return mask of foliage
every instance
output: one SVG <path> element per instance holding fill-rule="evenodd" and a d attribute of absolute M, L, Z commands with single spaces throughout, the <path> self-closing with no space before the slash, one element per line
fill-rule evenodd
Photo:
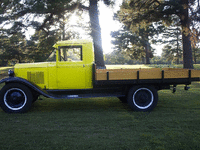
<path fill-rule="evenodd" d="M 193 54 L 194 61 L 195 65 L 197 63 L 197 59 L 199 59 L 200 57 L 200 32 L 198 32 L 198 30 L 194 28 L 192 28 L 191 33 L 191 39 L 190 37 L 191 41 Z"/>
<path fill-rule="evenodd" d="M 0 24 L 2 27 L 7 26 L 11 26 L 10 30 L 10 34 L 14 34 L 18 32 L 23 32 L 31 27 L 39 31 L 43 31 L 48 35 L 52 35 L 52 29 L 56 29 L 62 31 L 62 41 L 70 38 L 65 36 L 66 28 L 65 24 L 76 10 L 81 10 L 81 11 L 85 10 L 89 12 L 91 27 L 91 35 L 94 41 L 95 59 L 97 66 L 105 67 L 103 59 L 103 53 L 101 39 L 101 30 L 99 24 L 97 0 L 81 1 L 83 0 L 62 0 L 56 1 L 52 0 L 46 1 L 42 0 L 10 0 L 6 1 L 0 1 L 1 6 L 0 11 Z M 113 1 L 109 0 L 102 0 L 107 5 L 113 4 Z M 83 4 L 89 2 L 89 6 Z"/>
<path fill-rule="evenodd" d="M 158 31 L 153 25 L 149 25 L 146 29 L 138 27 L 137 30 L 135 28 L 134 31 L 133 31 L 125 26 L 121 30 L 113 32 L 111 34 L 114 39 L 112 42 L 115 46 L 115 49 L 119 51 L 121 51 L 125 54 L 126 54 L 132 59 L 142 60 L 143 63 L 150 64 L 150 62 L 149 58 L 152 58 L 153 56 L 154 49 L 151 47 L 150 42 L 150 38 L 154 38 L 153 37 Z"/>
<path fill-rule="evenodd" d="M 195 64 L 199 63 L 200 55 L 200 48 L 192 48 L 194 61 Z"/>
<path fill-rule="evenodd" d="M 165 57 L 167 61 L 177 62 L 175 63 L 178 64 L 180 63 L 180 57 L 181 59 L 180 55 L 181 57 L 180 53 L 180 49 L 173 48 L 169 43 L 167 46 L 166 44 L 162 50 L 162 56 L 164 59 Z"/>
<path fill-rule="evenodd" d="M 145 28 L 149 25 L 149 23 L 155 22 L 159 22 L 161 19 L 165 24 L 170 25 L 174 20 L 175 16 L 179 17 L 179 22 L 181 26 L 182 35 L 183 53 L 184 68 L 193 68 L 192 59 L 192 51 L 190 41 L 190 28 L 189 28 L 191 24 L 189 21 L 189 17 L 192 19 L 191 23 L 198 23 L 199 19 L 200 19 L 199 15 L 199 11 L 200 7 L 197 7 L 197 9 L 193 8 L 194 4 L 198 1 L 199 3 L 199 0 L 190 0 L 192 1 L 184 0 L 176 0 L 178 1 L 170 0 L 163 1 L 161 0 L 152 0 L 146 1 L 131 0 L 127 1 L 124 1 L 123 5 L 120 8 L 124 10 L 119 13 L 122 22 L 123 22 L 132 29 L 133 29 L 138 26 Z M 189 16 L 189 10 L 191 11 L 191 15 Z"/>
<path fill-rule="evenodd" d="M 1 12 L 0 18 L 1 16 L 0 22 L 1 24 L 6 25 L 11 24 L 14 28 L 13 32 L 18 32 L 20 28 L 20 30 L 25 29 L 30 26 L 33 27 L 38 30 L 42 29 L 43 30 L 47 32 L 49 31 L 51 25 L 56 25 L 59 23 L 60 19 L 62 19 L 65 13 L 69 12 L 75 9 L 78 7 L 77 3 L 72 2 L 72 0 L 64 0 L 56 1 L 48 0 L 50 1 L 30 0 L 7 0 L 9 1 L 4 1 L 0 2 L 2 7 L 0 12 Z"/>
<path fill-rule="evenodd" d="M 26 48 L 26 43 L 25 36 L 21 33 L 20 32 L 10 36 L 9 38 L 5 37 L 8 35 L 2 31 L 3 32 L 0 37 L 1 37 L 0 42 L 1 47 L 0 48 L 0 53 L 1 65 L 7 65 L 7 62 L 10 66 L 11 65 L 16 62 L 20 62 L 18 63 L 25 62 L 27 60 L 28 54 L 28 50 Z"/>
<path fill-rule="evenodd" d="M 166 58 L 169 62 L 169 60 L 171 61 L 175 61 L 177 65 L 178 64 L 180 63 L 180 59 L 181 59 L 183 55 L 182 52 L 183 52 L 182 50 L 182 46 L 181 29 L 177 26 L 178 27 L 174 26 L 170 26 L 165 32 L 166 33 L 163 33 L 162 39 L 163 39 L 161 43 L 167 43 L 162 50 L 162 56 Z"/>
<path fill-rule="evenodd" d="M 58 33 L 56 32 L 49 32 L 52 34 L 45 35 L 47 34 L 43 31 L 39 31 L 35 33 L 28 42 L 27 47 L 30 51 L 29 56 L 34 62 L 41 62 L 46 61 L 50 54 L 54 49 L 53 47 L 52 47 L 55 42 L 58 41 L 59 37 L 60 37 Z"/>
<path fill-rule="evenodd" d="M 167 57 L 159 56 L 154 56 L 151 60 L 151 64 L 155 64 L 160 65 L 162 66 L 163 64 L 170 65 L 173 63 L 166 58 Z M 151 67 L 156 67 L 157 69 L 157 66 L 153 66 Z"/>
<path fill-rule="evenodd" d="M 154 43 L 155 44 L 157 42 L 154 37 L 165 30 L 165 28 L 161 23 L 161 22 L 149 24 L 145 26 L 144 27 L 141 23 L 135 26 L 132 25 L 129 21 L 132 17 L 131 15 L 132 9 L 128 4 L 125 0 L 121 7 L 119 12 L 115 15 L 115 19 L 121 21 L 124 25 L 122 29 L 118 31 L 116 31 L 111 34 L 115 39 L 112 41 L 115 46 L 116 49 L 125 53 L 133 59 L 143 60 L 141 61 L 144 63 L 149 64 L 150 62 L 150 58 L 154 57 L 153 56 L 154 49 L 152 48 L 150 43 Z M 125 19 L 123 19 L 127 16 L 130 16 Z"/>
<path fill-rule="evenodd" d="M 105 64 L 133 64 L 134 63 L 132 59 L 127 57 L 127 56 L 122 53 L 117 51 L 114 51 L 110 53 L 105 55 Z"/>
<path fill-rule="evenodd" d="M 75 33 L 67 32 L 61 27 L 65 26 L 65 19 L 68 19 L 71 15 L 67 13 L 74 10 L 78 7 L 78 3 L 71 2 L 71 0 L 52 1 L 48 1 L 30 0 L 31 1 L 23 0 L 12 0 L 14 1 L 8 0 L 10 1 L 4 1 L 0 2 L 2 7 L 0 13 L 1 36 L 1 40 L 5 40 L 0 44 L 2 45 L 1 56 L 5 62 L 0 62 L 2 66 L 3 65 L 7 65 L 9 61 L 22 62 L 45 61 L 48 56 L 53 49 L 52 47 L 54 43 L 60 39 L 62 32 L 63 37 L 66 39 L 72 38 Z M 28 31 L 29 27 L 35 28 L 36 32 L 34 36 L 31 37 L 31 40 L 27 40 L 25 37 L 25 33 Z M 14 37 L 16 42 L 12 43 Z"/>

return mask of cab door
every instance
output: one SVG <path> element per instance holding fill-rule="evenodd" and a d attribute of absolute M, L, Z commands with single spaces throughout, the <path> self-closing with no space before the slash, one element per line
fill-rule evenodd
<path fill-rule="evenodd" d="M 58 89 L 84 89 L 85 87 L 85 66 L 83 61 L 82 50 L 82 46 L 66 46 L 62 47 L 59 47 L 58 50 L 57 72 L 57 85 Z"/>

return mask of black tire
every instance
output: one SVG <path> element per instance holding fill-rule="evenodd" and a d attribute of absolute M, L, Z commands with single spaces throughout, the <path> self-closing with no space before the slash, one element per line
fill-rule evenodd
<path fill-rule="evenodd" d="M 157 91 L 154 87 L 146 86 L 138 86 L 134 87 L 129 90 L 128 99 L 128 103 L 132 110 L 137 111 L 142 111 L 144 112 L 153 110 L 156 106 L 158 101 L 158 95 Z"/>
<path fill-rule="evenodd" d="M 17 83 L 9 83 L 4 86 L 0 92 L 0 106 L 5 112 L 10 113 L 23 113 L 27 112 L 30 108 L 32 104 L 33 98 L 32 94 L 29 88 L 24 85 Z"/>
<path fill-rule="evenodd" d="M 127 97 L 118 97 L 119 100 L 123 103 L 127 103 Z"/>

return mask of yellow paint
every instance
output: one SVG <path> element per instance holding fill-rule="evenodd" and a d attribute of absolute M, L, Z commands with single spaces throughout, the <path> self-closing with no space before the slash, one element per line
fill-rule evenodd
<path fill-rule="evenodd" d="M 48 87 L 49 86 L 48 83 L 48 71 L 47 67 L 49 63 L 45 63 L 47 62 L 43 63 L 32 63 L 20 64 L 16 64 L 14 67 L 14 72 L 16 77 L 21 77 L 21 78 L 29 80 L 29 81 L 34 83 L 38 85 L 40 87 L 44 89 Z M 43 75 L 43 77 L 40 76 Z"/>
<path fill-rule="evenodd" d="M 93 88 L 92 79 L 92 66 L 94 61 L 94 57 L 93 46 L 92 42 L 85 40 L 78 40 L 74 41 L 64 41 L 58 42 L 53 46 L 57 49 L 56 52 L 56 62 L 33 63 L 21 64 L 16 64 L 14 67 L 15 76 L 23 78 L 35 83 L 36 84 L 40 87 L 44 89 L 88 89 Z M 60 61 L 59 62 L 60 58 L 58 51 L 58 47 L 60 47 L 61 46 L 82 46 L 82 61 Z"/>

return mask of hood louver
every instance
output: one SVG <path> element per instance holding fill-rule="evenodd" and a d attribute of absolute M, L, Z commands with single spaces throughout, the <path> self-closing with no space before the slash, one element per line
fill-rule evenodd
<path fill-rule="evenodd" d="M 36 84 L 44 84 L 44 72 L 27 72 L 27 79 L 32 82 Z"/>

